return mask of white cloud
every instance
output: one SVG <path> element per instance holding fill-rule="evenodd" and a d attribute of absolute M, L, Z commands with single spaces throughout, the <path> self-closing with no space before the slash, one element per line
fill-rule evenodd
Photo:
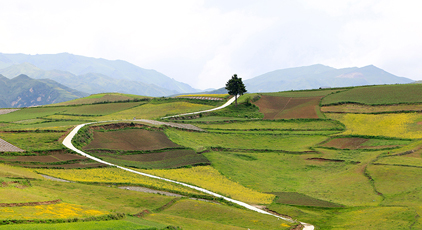
<path fill-rule="evenodd" d="M 163 0 L 157 1 L 106 0 L 76 1 L 19 1 L 0 0 L 0 32 L 1 53 L 27 53 L 32 54 L 68 52 L 76 54 L 113 60 L 120 59 L 128 61 L 144 68 L 152 68 L 180 81 L 186 82 L 198 88 L 222 87 L 232 74 L 237 73 L 240 77 L 247 79 L 276 69 L 314 64 L 319 63 L 336 67 L 362 66 L 373 64 L 399 76 L 421 79 L 422 68 L 419 64 L 422 60 L 422 32 L 419 28 L 422 20 L 419 10 L 422 4 L 416 1 L 346 0 L 321 0 L 279 1 L 275 0 L 251 1 L 182 0 L 178 1 Z"/>

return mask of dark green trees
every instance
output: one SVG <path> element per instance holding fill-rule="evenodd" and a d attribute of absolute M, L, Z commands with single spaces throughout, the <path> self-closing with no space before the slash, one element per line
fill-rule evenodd
<path fill-rule="evenodd" d="M 245 86 L 242 81 L 242 79 L 237 77 L 237 74 L 234 74 L 230 80 L 226 83 L 226 85 L 225 89 L 228 90 L 228 94 L 230 95 L 234 95 L 236 100 L 235 104 L 237 107 L 237 99 L 238 95 L 242 95 L 246 92 Z"/>

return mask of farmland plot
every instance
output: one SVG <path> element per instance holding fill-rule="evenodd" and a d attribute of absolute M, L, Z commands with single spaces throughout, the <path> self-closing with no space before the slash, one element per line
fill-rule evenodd
<path fill-rule="evenodd" d="M 260 108 L 260 112 L 264 114 L 264 119 L 287 119 L 310 118 L 320 118 L 322 115 L 319 110 L 319 102 L 322 97 L 311 97 L 307 98 L 293 97 L 284 97 L 270 96 L 262 95 L 261 97 L 255 104 Z"/>

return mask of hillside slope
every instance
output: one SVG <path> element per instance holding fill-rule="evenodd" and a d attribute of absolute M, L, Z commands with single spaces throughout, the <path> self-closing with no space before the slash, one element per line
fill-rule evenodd
<path fill-rule="evenodd" d="M 36 80 L 24 75 L 20 75 L 12 79 L 8 79 L 0 74 L 0 107 L 5 108 L 38 106 L 39 105 L 43 105 L 71 100 L 81 97 L 87 96 L 87 94 L 69 88 L 49 79 Z"/>

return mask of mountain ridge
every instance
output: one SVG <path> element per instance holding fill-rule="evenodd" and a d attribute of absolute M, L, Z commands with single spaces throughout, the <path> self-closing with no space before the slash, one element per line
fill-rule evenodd
<path fill-rule="evenodd" d="M 359 68 L 357 67 L 353 67 L 338 69 L 320 64 L 315 65 L 290 68 L 271 71 L 250 79 L 244 80 L 244 83 L 248 92 L 274 92 L 292 90 L 315 89 L 322 87 L 343 87 L 382 84 L 410 83 L 414 81 L 407 78 L 396 76 L 381 69 L 373 65 L 370 65 Z"/>
<path fill-rule="evenodd" d="M 7 78 L 0 74 L 0 95 L 0 108 L 13 108 L 37 106 L 62 102 L 82 97 L 88 96 L 88 94 L 71 89 L 52 80 L 48 79 L 33 79 L 23 74 L 11 79 Z"/>
<path fill-rule="evenodd" d="M 35 55 L 17 54 L 6 54 L 0 53 L 0 69 L 4 69 L 16 64 L 29 63 L 40 69 L 47 71 L 52 71 L 56 70 L 68 72 L 76 76 L 92 73 L 102 74 L 109 77 L 119 80 L 124 80 L 134 82 L 139 82 L 148 85 L 156 85 L 147 87 L 151 88 L 156 88 L 158 92 L 164 92 L 164 94 L 146 95 L 149 96 L 164 96 L 174 94 L 175 92 L 184 93 L 197 92 L 198 90 L 185 83 L 177 81 L 155 70 L 142 68 L 123 60 L 109 60 L 101 58 L 96 58 L 88 57 L 66 53 L 52 54 L 39 54 Z M 120 91 L 117 86 L 115 91 Z M 129 93 L 137 93 L 135 92 L 126 92 Z M 148 91 L 146 88 L 144 91 Z"/>

